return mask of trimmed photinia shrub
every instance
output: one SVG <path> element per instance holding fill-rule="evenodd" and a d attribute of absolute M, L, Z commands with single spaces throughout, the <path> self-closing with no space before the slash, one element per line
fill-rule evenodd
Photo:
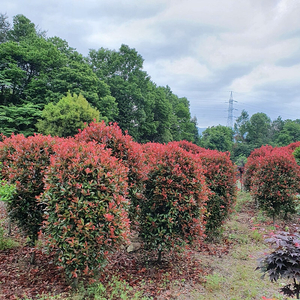
<path fill-rule="evenodd" d="M 258 202 L 259 206 L 271 216 L 274 217 L 282 212 L 285 214 L 295 212 L 295 208 L 297 204 L 296 200 L 297 200 L 296 196 L 300 190 L 300 170 L 292 154 L 287 150 L 283 148 L 275 148 L 264 156 L 260 156 L 256 157 L 257 165 L 258 166 L 253 175 L 252 182 L 251 194 Z"/>
<path fill-rule="evenodd" d="M 180 147 L 195 154 L 202 162 L 203 167 L 205 171 L 204 175 L 205 175 L 207 185 L 210 190 L 207 203 L 207 212 L 205 216 L 206 228 L 205 234 L 209 237 L 217 234 L 221 226 L 232 211 L 236 202 L 237 191 L 236 184 L 236 170 L 234 165 L 230 159 L 230 152 L 220 152 L 216 150 L 210 150 L 202 148 L 190 142 L 184 141 L 172 142 L 170 144 L 178 145 Z"/>
<path fill-rule="evenodd" d="M 131 203 L 129 211 L 129 217 L 134 224 L 137 220 L 137 209 L 141 198 L 142 198 L 144 187 L 143 182 L 146 178 L 148 171 L 142 146 L 139 144 L 133 141 L 132 137 L 126 133 L 124 135 L 119 126 L 115 123 L 107 125 L 103 121 L 100 123 L 92 123 L 78 134 L 75 136 L 76 140 L 88 142 L 91 141 L 95 141 L 100 144 L 104 145 L 105 149 L 111 149 L 112 155 L 122 161 L 122 162 L 128 169 L 128 182 L 129 188 L 128 190 Z"/>
<path fill-rule="evenodd" d="M 35 135 L 27 138 L 21 135 L 13 135 L 9 138 L 3 136 L 3 140 L 0 144 L 0 161 L 2 162 L 1 171 L 3 179 L 8 183 L 14 185 L 16 189 L 8 203 L 8 210 L 10 218 L 15 221 L 20 228 L 29 236 L 33 244 L 36 242 L 41 225 L 43 220 L 43 216 L 45 205 L 38 202 L 36 198 L 44 191 L 44 186 L 43 179 L 45 170 L 50 162 L 50 155 L 53 154 L 53 147 L 57 140 L 49 136 Z"/>
<path fill-rule="evenodd" d="M 274 148 L 269 145 L 253 150 L 247 160 L 247 163 L 245 164 L 245 168 L 243 184 L 246 191 L 250 191 L 253 185 L 252 181 L 254 177 L 255 172 L 260 168 L 258 159 L 259 157 L 263 157 L 268 155 L 272 152 Z"/>
<path fill-rule="evenodd" d="M 195 239 L 203 237 L 205 228 L 203 219 L 206 211 L 206 204 L 208 191 L 205 182 L 204 171 L 199 159 L 195 159 L 194 155 L 186 151 L 175 145 L 147 144 L 145 147 L 150 168 L 148 178 L 145 182 L 145 197 L 140 203 L 140 235 L 145 243 L 146 249 L 158 250 L 158 260 L 160 260 L 162 252 L 170 249 L 177 245 L 181 245 L 186 242 L 191 242 Z"/>
<path fill-rule="evenodd" d="M 288 151 L 293 152 L 296 148 L 300 147 L 300 141 L 299 141 L 292 143 L 287 146 L 281 148 L 287 149 Z"/>
<path fill-rule="evenodd" d="M 210 190 L 209 198 L 207 204 L 207 213 L 205 218 L 206 224 L 206 235 L 209 237 L 218 233 L 222 225 L 232 212 L 236 202 L 237 193 L 236 180 L 236 168 L 230 159 L 230 154 L 226 152 L 220 152 L 216 150 L 206 150 L 198 154 L 202 161 L 205 171 L 206 182 Z"/>
<path fill-rule="evenodd" d="M 109 150 L 104 150 L 102 146 L 95 143 L 76 142 L 70 139 L 59 145 L 55 149 L 56 154 L 51 157 L 50 165 L 45 176 L 45 192 L 40 198 L 40 203 L 48 205 L 45 211 L 44 233 L 48 241 L 48 250 L 59 250 L 58 257 L 58 264 L 64 268 L 67 275 L 74 278 L 83 274 L 91 274 L 103 264 L 109 252 L 113 251 L 126 241 L 129 229 L 127 189 L 127 177 L 128 169 L 112 156 Z"/>

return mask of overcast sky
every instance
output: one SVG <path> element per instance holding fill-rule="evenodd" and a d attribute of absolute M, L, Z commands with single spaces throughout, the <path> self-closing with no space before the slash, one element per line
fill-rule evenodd
<path fill-rule="evenodd" d="M 11 23 L 14 15 L 23 14 L 42 29 L 47 31 L 47 37 L 57 36 L 65 40 L 82 54 L 87 56 L 89 49 L 97 49 L 101 47 L 118 50 L 122 43 L 134 48 L 144 57 L 144 69 L 156 84 L 162 86 L 169 85 L 174 93 L 180 97 L 186 97 L 190 102 L 191 115 L 197 117 L 199 127 L 204 127 L 227 124 L 229 96 L 232 90 L 234 101 L 234 116 L 239 116 L 244 108 L 250 114 L 263 111 L 273 120 L 279 116 L 285 119 L 300 119 L 300 0 L 46 0 L 1 0 L 0 12 L 8 15 Z"/>

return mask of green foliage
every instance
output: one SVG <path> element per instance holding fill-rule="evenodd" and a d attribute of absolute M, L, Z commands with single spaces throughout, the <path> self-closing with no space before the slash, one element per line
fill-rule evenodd
<path fill-rule="evenodd" d="M 295 158 L 298 165 L 300 165 L 300 147 L 298 147 L 294 150 L 293 155 Z"/>
<path fill-rule="evenodd" d="M 27 18 L 23 15 L 19 14 L 13 17 L 13 24 L 12 28 L 8 33 L 8 38 L 10 41 L 19 42 L 21 41 L 39 36 L 43 36 L 45 33 L 38 30 L 37 29 L 34 23 L 33 23 Z"/>
<path fill-rule="evenodd" d="M 48 243 L 47 247 L 50 252 L 54 249 L 58 250 L 58 265 L 62 266 L 69 277 L 75 278 L 84 274 L 92 274 L 100 268 L 104 263 L 108 253 L 118 248 L 127 238 L 129 231 L 129 221 L 127 211 L 128 207 L 127 192 L 127 168 L 118 162 L 118 160 L 110 155 L 110 151 L 104 150 L 102 146 L 95 143 L 77 142 L 71 139 L 67 139 L 55 148 L 55 156 L 51 157 L 51 162 L 45 177 L 45 192 L 40 198 L 40 204 L 46 206 L 44 228 Z"/>
<path fill-rule="evenodd" d="M 71 95 L 69 92 L 66 97 L 64 97 L 56 104 L 51 103 L 47 104 L 42 112 L 43 119 L 38 121 L 36 125 L 39 131 L 40 132 L 47 135 L 66 137 L 74 135 L 78 133 L 78 129 L 82 129 L 87 125 L 85 124 L 94 121 L 99 121 L 99 111 L 93 108 L 81 94 L 78 96 L 75 94 Z"/>
<path fill-rule="evenodd" d="M 8 16 L 6 14 L 0 13 L 0 44 L 6 42 L 8 37 L 9 36 L 7 36 L 10 29 L 10 24 L 7 19 L 8 19 Z"/>
<path fill-rule="evenodd" d="M 275 244 L 275 250 L 261 259 L 258 266 L 256 270 L 263 272 L 263 277 L 267 274 L 271 282 L 276 281 L 281 278 L 285 278 L 293 280 L 292 284 L 289 284 L 281 288 L 281 292 L 290 297 L 296 296 L 299 300 L 300 286 L 299 280 L 300 276 L 300 236 L 296 233 L 292 233 L 281 231 L 265 241 Z"/>
<path fill-rule="evenodd" d="M 17 224 L 30 238 L 33 244 L 34 244 L 38 237 L 38 233 L 42 224 L 45 205 L 38 203 L 37 198 L 44 190 L 44 186 L 43 179 L 45 170 L 50 161 L 50 154 L 54 154 L 52 148 L 56 141 L 49 136 L 45 137 L 41 135 L 37 135 L 26 138 L 22 135 L 13 135 L 9 138 L 5 138 L 0 144 L 0 160 L 2 163 L 2 174 L 3 178 L 8 184 L 15 185 L 16 189 L 7 203 L 7 208 L 11 219 L 15 220 Z"/>
<path fill-rule="evenodd" d="M 14 195 L 16 191 L 16 185 L 14 184 L 10 184 L 5 181 L 6 180 L 1 180 L 0 183 L 0 201 L 8 202 L 12 200 Z"/>
<path fill-rule="evenodd" d="M 158 250 L 158 260 L 160 260 L 162 252 L 170 249 L 177 245 L 181 245 L 186 242 L 191 242 L 195 239 L 203 237 L 204 231 L 204 225 L 203 221 L 205 210 L 205 203 L 207 199 L 207 191 L 201 163 L 190 153 L 173 144 L 164 145 L 160 144 L 146 144 L 145 149 L 151 169 L 145 182 L 145 196 L 140 202 L 140 231 L 139 233 L 143 240 L 147 249 Z"/>
<path fill-rule="evenodd" d="M 296 121 L 288 120 L 287 119 L 284 123 L 282 130 L 279 132 L 276 140 L 276 144 L 280 146 L 285 146 L 290 144 L 294 142 L 300 141 L 300 123 Z"/>
<path fill-rule="evenodd" d="M 42 113 L 41 114 L 40 106 L 29 103 L 28 104 L 18 105 L 12 105 L 8 106 L 0 105 L 0 129 L 1 133 L 7 136 L 11 135 L 13 133 L 18 133 L 22 132 L 22 134 L 26 136 L 33 135 L 35 131 L 34 125 L 36 124 L 37 118 L 40 118 Z"/>
<path fill-rule="evenodd" d="M 233 130 L 230 128 L 225 126 L 220 125 L 216 126 L 210 127 L 203 131 L 199 143 L 200 146 L 207 149 L 216 150 L 224 152 L 228 151 L 232 151 L 233 145 Z"/>
<path fill-rule="evenodd" d="M 9 249 L 17 247 L 19 244 L 14 240 L 8 237 L 5 237 L 4 234 L 4 227 L 3 229 L 1 222 L 0 224 L 0 251 Z"/>

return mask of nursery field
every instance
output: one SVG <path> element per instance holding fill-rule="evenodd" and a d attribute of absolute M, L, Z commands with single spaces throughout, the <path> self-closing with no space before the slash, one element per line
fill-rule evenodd
<path fill-rule="evenodd" d="M 108 262 L 102 273 L 93 278 L 85 277 L 81 280 L 77 289 L 73 290 L 66 281 L 62 270 L 54 266 L 55 255 L 46 255 L 43 248 L 44 244 L 42 237 L 37 243 L 35 264 L 30 266 L 30 257 L 33 249 L 26 245 L 26 241 L 17 228 L 13 225 L 11 237 L 7 236 L 7 222 L 4 206 L 1 202 L 0 257 L 0 299 L 119 299 L 197 299 L 201 300 L 218 299 L 287 299 L 278 292 L 281 287 L 288 283 L 281 281 L 272 284 L 267 277 L 262 281 L 260 272 L 254 270 L 257 266 L 257 259 L 263 257 L 265 253 L 270 253 L 271 249 L 264 241 L 264 236 L 272 232 L 280 230 L 293 230 L 299 223 L 299 214 L 285 221 L 276 219 L 273 225 L 273 220 L 266 217 L 257 208 L 247 192 L 239 192 L 236 208 L 224 225 L 224 229 L 220 237 L 177 252 L 171 252 L 164 256 L 160 262 L 149 259 L 157 254 L 153 251 L 153 256 L 144 254 L 142 249 L 128 253 L 126 248 L 109 256 Z"/>

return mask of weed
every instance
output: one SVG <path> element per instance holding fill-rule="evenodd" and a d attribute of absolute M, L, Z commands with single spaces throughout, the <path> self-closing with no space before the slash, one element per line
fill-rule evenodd
<path fill-rule="evenodd" d="M 225 279 L 222 275 L 215 273 L 216 274 L 212 274 L 208 275 L 205 277 L 206 281 L 205 285 L 208 290 L 212 291 L 219 290 L 221 288 L 221 284 L 225 281 Z"/>
<path fill-rule="evenodd" d="M 2 224 L 0 224 L 0 250 L 4 250 L 14 248 L 18 246 L 19 244 L 14 240 L 10 238 L 4 236 L 4 227 L 3 229 Z"/>
<path fill-rule="evenodd" d="M 114 299 L 129 300 L 145 300 L 150 299 L 143 296 L 141 291 L 135 292 L 129 284 L 124 281 L 117 278 L 118 277 L 113 277 L 109 284 L 105 286 L 101 283 L 97 283 L 89 286 L 85 291 L 79 292 L 85 297 L 80 299 L 89 299 L 93 296 L 95 300 L 110 300 Z"/>
<path fill-rule="evenodd" d="M 249 193 L 241 191 L 238 192 L 237 202 L 235 207 L 235 211 L 238 213 L 242 211 L 242 209 L 246 206 L 244 205 L 252 201 Z"/>
<path fill-rule="evenodd" d="M 257 242 L 261 242 L 263 240 L 263 236 L 262 233 L 255 229 L 255 231 L 254 229 L 251 233 L 251 238 Z"/>

